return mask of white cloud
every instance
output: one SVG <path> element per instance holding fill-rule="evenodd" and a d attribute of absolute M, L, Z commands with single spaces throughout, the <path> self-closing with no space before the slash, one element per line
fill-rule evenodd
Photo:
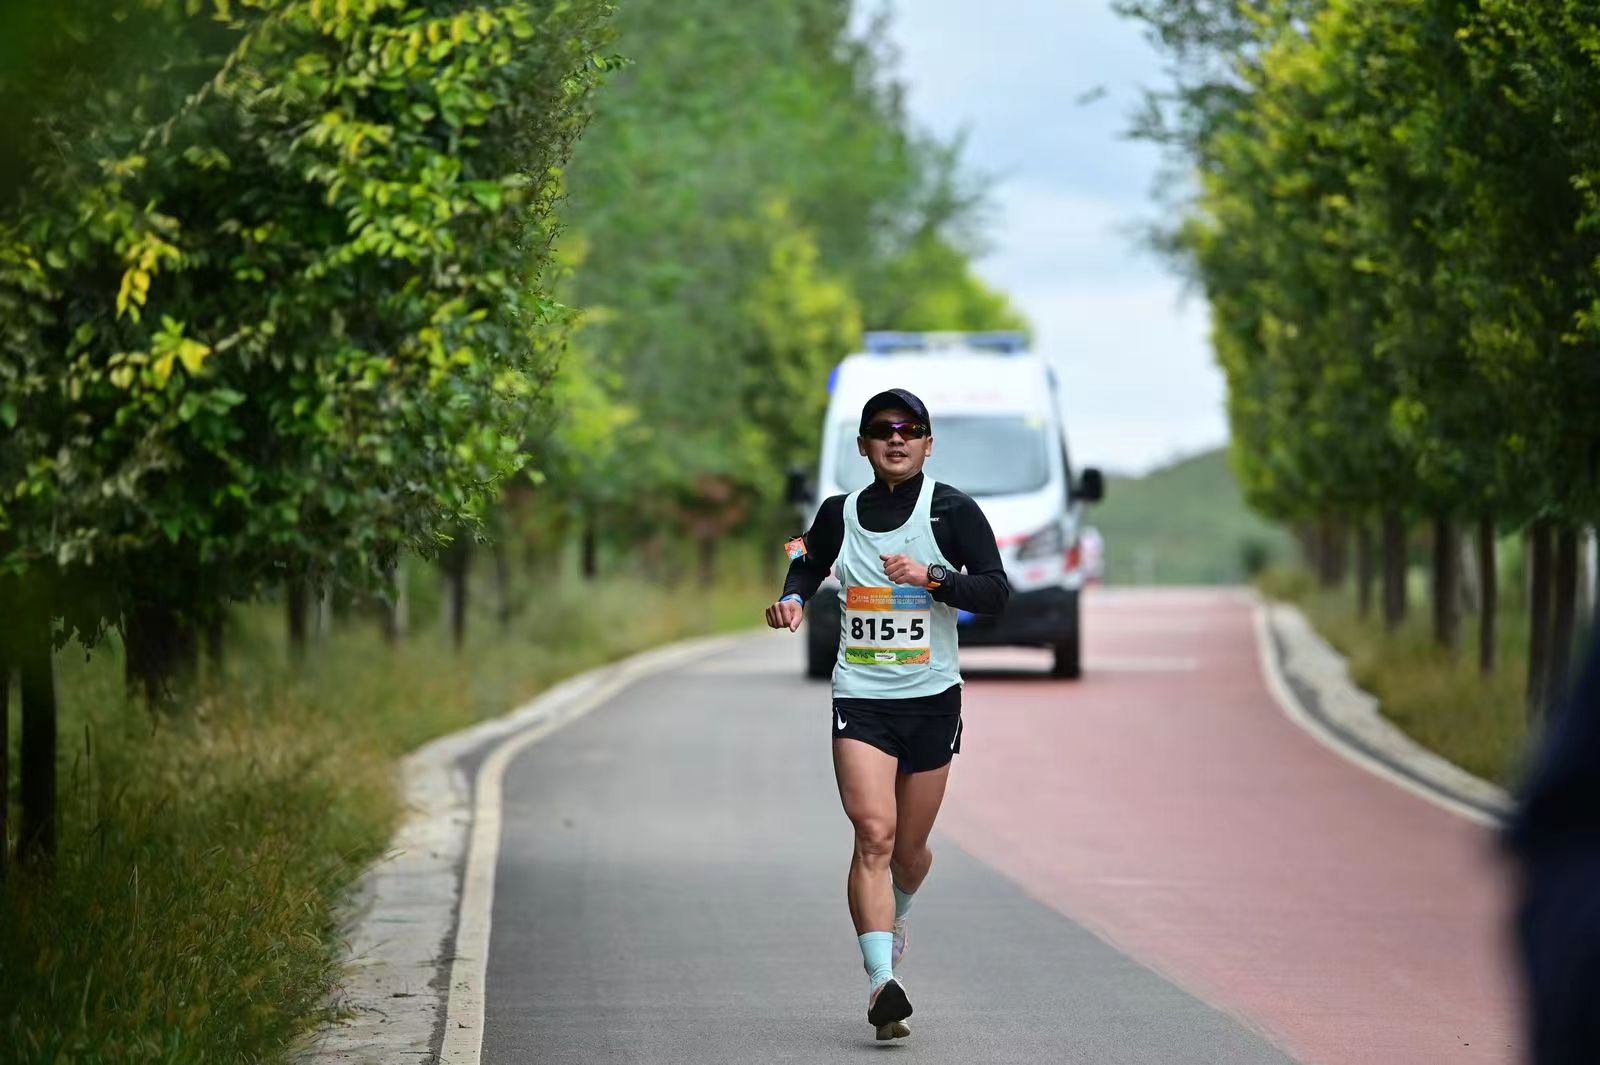
<path fill-rule="evenodd" d="M 1053 183 L 1037 174 L 998 187 L 996 198 L 996 224 L 990 233 L 994 251 L 978 264 L 981 274 L 1019 299 L 1028 299 L 1036 289 L 1054 290 L 1065 278 L 1088 287 L 1126 284 L 1164 274 L 1164 267 L 1139 245 L 1132 230 L 1145 221 L 1143 200 L 1127 201 L 1077 190 L 1065 183 Z"/>
<path fill-rule="evenodd" d="M 914 121 L 944 136 L 968 128 L 970 165 L 995 175 L 993 251 L 977 264 L 980 274 L 1010 295 L 1035 325 L 1040 348 L 1056 361 L 1063 377 L 1071 447 L 1078 463 L 1139 472 L 1182 454 L 1225 443 L 1224 383 L 1208 349 L 1206 309 L 1198 296 L 1180 304 L 1181 283 L 1164 264 L 1140 248 L 1132 232 L 1157 211 L 1150 194 L 1159 160 L 1153 148 L 1123 136 L 1142 85 L 1161 81 L 1161 60 L 1141 38 L 1140 28 L 1114 15 L 1103 0 L 988 0 L 979 13 L 967 0 L 900 0 L 892 25 Z M 1076 96 L 1103 85 L 1108 97 L 1086 107 L 1074 103 Z"/>
<path fill-rule="evenodd" d="M 1222 444 L 1227 438 L 1222 377 L 1209 358 L 1205 339 L 1209 324 L 1204 303 L 1190 298 L 1179 307 L 1179 285 L 1160 279 L 1124 287 L 1066 285 L 1053 292 L 1036 292 L 1027 304 L 1037 329 L 1038 348 L 1058 367 L 1070 445 L 1077 463 L 1101 466 L 1121 472 L 1143 472 L 1173 458 Z"/>

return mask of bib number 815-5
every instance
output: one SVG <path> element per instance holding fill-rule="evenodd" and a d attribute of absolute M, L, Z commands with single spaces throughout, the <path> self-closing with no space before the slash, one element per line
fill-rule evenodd
<path fill-rule="evenodd" d="M 925 635 L 924 619 L 920 617 L 913 618 L 897 628 L 895 619 L 891 617 L 880 618 L 855 616 L 850 618 L 850 640 L 875 640 L 886 641 L 901 638 L 913 641 L 922 641 Z"/>

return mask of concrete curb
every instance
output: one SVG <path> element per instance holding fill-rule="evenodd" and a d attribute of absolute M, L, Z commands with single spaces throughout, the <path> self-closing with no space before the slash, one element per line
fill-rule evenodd
<path fill-rule="evenodd" d="M 1298 607 L 1258 599 L 1256 610 L 1258 637 L 1267 684 L 1289 717 L 1340 756 L 1449 811 L 1488 826 L 1498 826 L 1511 810 L 1512 802 L 1505 790 L 1464 770 L 1417 743 L 1380 713 L 1378 700 L 1356 686 L 1349 675 L 1347 660 L 1320 637 Z"/>
<path fill-rule="evenodd" d="M 474 816 L 474 789 L 464 763 L 531 729 L 555 730 L 593 708 L 594 696 L 720 648 L 738 637 L 725 635 L 694 638 L 658 647 L 567 679 L 514 711 L 432 741 L 402 759 L 397 772 L 409 813 L 384 858 L 366 871 L 346 901 L 340 917 L 346 943 L 345 981 L 334 1003 L 352 1016 L 303 1036 L 288 1057 L 301 1065 L 392 1065 L 400 1062 L 437 1063 L 444 1034 L 465 869 Z"/>

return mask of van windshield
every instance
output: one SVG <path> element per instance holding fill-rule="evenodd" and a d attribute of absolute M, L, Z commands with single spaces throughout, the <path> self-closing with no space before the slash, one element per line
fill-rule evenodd
<path fill-rule="evenodd" d="M 934 423 L 934 453 L 925 466 L 924 473 L 938 481 L 947 483 L 974 497 L 1025 493 L 1044 488 L 1049 478 L 1049 443 L 1046 423 L 1042 418 L 1017 415 L 957 415 L 937 417 Z M 846 492 L 871 484 L 872 472 L 869 462 L 857 452 L 857 427 L 848 424 L 837 429 L 835 479 Z"/>

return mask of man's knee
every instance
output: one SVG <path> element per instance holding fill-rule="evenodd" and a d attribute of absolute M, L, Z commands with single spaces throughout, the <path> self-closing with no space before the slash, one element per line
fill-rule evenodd
<path fill-rule="evenodd" d="M 854 820 L 856 850 L 866 859 L 873 861 L 888 861 L 895 849 L 895 824 L 893 820 L 873 817 L 863 817 Z"/>
<path fill-rule="evenodd" d="M 922 872 L 924 867 L 932 863 L 932 853 L 925 841 L 918 843 L 908 839 L 902 840 L 897 838 L 891 856 L 891 863 L 896 869 L 911 872 Z"/>

